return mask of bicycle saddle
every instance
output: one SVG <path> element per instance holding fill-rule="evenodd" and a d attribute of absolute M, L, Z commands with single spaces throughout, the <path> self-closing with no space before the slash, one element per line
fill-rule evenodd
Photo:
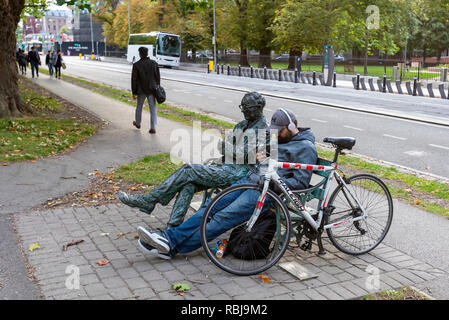
<path fill-rule="evenodd" d="M 328 143 L 330 143 L 337 147 L 341 149 L 346 149 L 351 150 L 354 145 L 355 145 L 356 141 L 356 139 L 351 137 L 329 137 L 323 139 L 323 142 Z"/>

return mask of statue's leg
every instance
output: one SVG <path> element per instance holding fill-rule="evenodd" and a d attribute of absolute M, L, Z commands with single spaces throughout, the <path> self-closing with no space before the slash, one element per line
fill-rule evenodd
<path fill-rule="evenodd" d="M 173 206 L 170 218 L 167 224 L 168 228 L 175 227 L 183 223 L 186 214 L 188 210 L 190 204 L 195 192 L 198 191 L 194 184 L 188 184 L 180 191 Z"/>

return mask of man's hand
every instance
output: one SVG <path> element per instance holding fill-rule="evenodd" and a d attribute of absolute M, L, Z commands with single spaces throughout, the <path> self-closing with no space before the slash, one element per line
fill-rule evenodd
<path fill-rule="evenodd" d="M 137 95 L 133 95 L 133 99 L 136 100 L 137 99 Z"/>

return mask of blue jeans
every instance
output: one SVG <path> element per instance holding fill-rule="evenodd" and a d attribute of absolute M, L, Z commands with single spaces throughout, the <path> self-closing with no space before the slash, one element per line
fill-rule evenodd
<path fill-rule="evenodd" d="M 53 76 L 54 71 L 53 67 L 54 68 L 53 64 L 49 63 L 48 65 L 49 75 L 52 76 Z"/>
<path fill-rule="evenodd" d="M 243 189 L 230 193 L 224 197 L 215 204 L 213 214 L 214 218 L 208 223 L 206 231 L 207 240 L 211 241 L 227 231 L 241 224 L 249 219 L 254 211 L 260 192 L 255 190 L 247 190 Z M 171 249 L 170 254 L 172 257 L 178 253 L 186 253 L 194 251 L 202 246 L 201 241 L 200 226 L 203 215 L 208 204 L 213 199 L 210 199 L 199 211 L 179 226 L 164 231 L 169 241 Z M 262 213 L 270 209 L 273 204 L 273 198 L 266 198 Z M 249 179 L 244 178 L 233 185 L 248 183 Z"/>

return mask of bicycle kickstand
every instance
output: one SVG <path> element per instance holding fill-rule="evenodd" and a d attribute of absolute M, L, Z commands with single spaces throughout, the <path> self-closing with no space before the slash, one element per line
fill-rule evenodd
<path fill-rule="evenodd" d="M 322 244 L 321 234 L 320 234 L 317 239 L 317 242 L 319 249 L 318 255 L 323 256 L 321 255 L 326 255 L 327 253 L 327 252 L 324 248 Z"/>

